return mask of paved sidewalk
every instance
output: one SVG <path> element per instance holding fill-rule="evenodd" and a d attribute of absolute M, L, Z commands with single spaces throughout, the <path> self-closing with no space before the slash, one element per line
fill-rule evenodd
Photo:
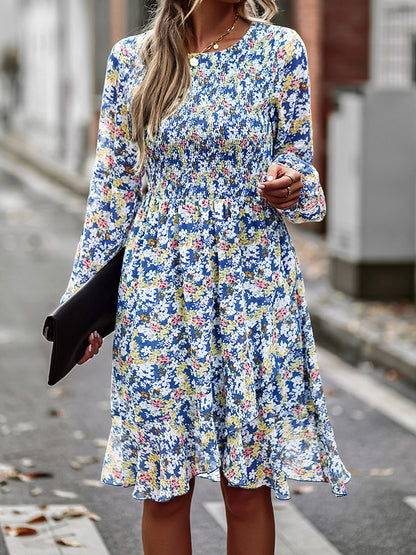
<path fill-rule="evenodd" d="M 306 293 L 315 335 L 318 342 L 353 364 L 366 363 L 386 370 L 387 379 L 395 380 L 403 376 L 416 384 L 416 305 L 408 301 L 396 302 L 383 302 L 358 300 L 332 288 L 328 278 L 328 257 L 326 241 L 320 236 L 304 230 L 299 226 L 290 225 L 289 229 L 299 258 L 305 282 Z"/>
<path fill-rule="evenodd" d="M 323 238 L 297 225 L 290 225 L 289 230 L 294 242 L 301 265 L 306 285 L 306 294 L 316 339 L 321 344 L 353 364 L 364 363 L 387 370 L 386 378 L 394 380 L 404 377 L 416 384 L 416 305 L 409 302 L 381 302 L 357 300 L 331 288 L 328 277 L 328 259 L 326 243 Z M 57 181 L 81 197 L 87 197 L 88 185 L 85 177 L 72 174 L 57 164 L 40 157 L 19 136 L 9 135 L 0 138 L 0 149 L 16 158 L 19 162 L 26 163 L 48 177 Z"/>

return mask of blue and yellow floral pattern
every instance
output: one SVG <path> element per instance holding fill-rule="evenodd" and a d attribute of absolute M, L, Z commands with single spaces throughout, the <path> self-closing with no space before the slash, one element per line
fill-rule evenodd
<path fill-rule="evenodd" d="M 132 36 L 115 44 L 108 61 L 99 130 L 96 163 L 90 191 L 85 222 L 65 300 L 125 245 L 113 355 L 112 392 L 112 424 L 101 480 L 111 485 L 134 486 L 134 498 L 165 501 L 188 491 L 190 477 L 198 475 L 218 481 L 221 467 L 230 484 L 246 488 L 269 486 L 281 500 L 289 497 L 288 479 L 327 481 L 336 495 L 344 495 L 349 475 L 338 455 L 325 403 L 299 264 L 283 218 L 296 223 L 321 220 L 325 214 L 325 199 L 313 165 L 308 68 L 304 44 L 293 30 L 256 21 L 238 43 L 223 51 L 200 54 L 198 67 L 191 67 L 192 83 L 184 101 L 171 116 L 163 120 L 155 140 L 148 138 L 145 165 L 140 175 L 134 170 L 137 151 L 131 136 L 129 108 L 134 91 L 144 72 L 139 51 L 145 35 Z M 297 206 L 279 212 L 259 196 L 256 187 L 273 161 L 300 171 L 304 187 Z"/>

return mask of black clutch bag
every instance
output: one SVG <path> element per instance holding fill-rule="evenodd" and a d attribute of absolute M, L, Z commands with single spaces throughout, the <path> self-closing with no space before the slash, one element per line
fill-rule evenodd
<path fill-rule="evenodd" d="M 66 376 L 84 355 L 90 333 L 95 330 L 103 337 L 111 333 L 115 327 L 116 314 L 119 282 L 124 253 L 124 247 L 116 255 L 83 286 L 46 318 L 43 329 L 43 334 L 47 340 L 53 342 L 49 374 L 48 384 L 53 385 Z"/>

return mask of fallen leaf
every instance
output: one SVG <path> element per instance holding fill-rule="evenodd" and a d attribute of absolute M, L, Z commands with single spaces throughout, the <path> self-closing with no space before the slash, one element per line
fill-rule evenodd
<path fill-rule="evenodd" d="M 35 465 L 32 459 L 26 458 L 22 458 L 20 461 L 20 463 L 23 467 L 30 468 L 34 467 Z"/>
<path fill-rule="evenodd" d="M 56 387 L 55 385 L 55 387 L 49 390 L 49 393 L 52 397 L 57 398 L 62 396 L 67 392 L 65 388 L 63 387 Z"/>
<path fill-rule="evenodd" d="M 365 417 L 365 413 L 362 411 L 360 410 L 356 410 L 351 413 L 351 418 L 358 421 L 361 420 L 363 420 Z"/>
<path fill-rule="evenodd" d="M 307 485 L 303 486 L 297 486 L 293 488 L 293 492 L 296 494 L 305 494 L 313 492 L 315 488 L 314 487 L 313 485 Z"/>
<path fill-rule="evenodd" d="M 48 415 L 52 417 L 62 417 L 64 414 L 62 410 L 54 408 L 50 408 L 48 412 Z"/>
<path fill-rule="evenodd" d="M 39 532 L 33 528 L 25 527 L 17 527 L 4 526 L 3 531 L 8 535 L 16 537 L 17 536 L 24 536 L 35 535 Z"/>
<path fill-rule="evenodd" d="M 38 496 L 42 494 L 43 493 L 43 489 L 39 487 L 35 487 L 30 490 L 30 494 L 33 496 Z"/>
<path fill-rule="evenodd" d="M 110 409 L 111 407 L 111 401 L 109 400 L 104 400 L 97 403 L 97 407 L 101 410 L 106 411 Z"/>
<path fill-rule="evenodd" d="M 103 487 L 103 483 L 101 481 L 97 480 L 88 479 L 84 479 L 82 482 L 85 486 L 92 487 Z"/>
<path fill-rule="evenodd" d="M 355 476 L 366 475 L 376 477 L 385 477 L 390 476 L 394 473 L 394 469 L 392 468 L 387 468 L 379 469 L 373 468 L 368 470 L 356 469 L 349 469 L 351 475 Z"/>
<path fill-rule="evenodd" d="M 36 524 L 40 523 L 45 522 L 47 521 L 47 517 L 43 514 L 36 516 L 27 521 L 27 524 Z"/>
<path fill-rule="evenodd" d="M 57 514 L 53 514 L 52 517 L 53 520 L 58 521 L 62 520 L 66 518 L 75 518 L 83 516 L 85 516 L 85 510 L 79 510 L 71 508 L 70 508 L 63 510 L 61 513 Z"/>
<path fill-rule="evenodd" d="M 78 497 L 78 495 L 76 493 L 68 491 L 58 490 L 53 490 L 53 493 L 57 496 L 63 498 L 68 498 L 73 499 Z"/>
<path fill-rule="evenodd" d="M 67 539 L 61 538 L 55 539 L 55 541 L 57 545 L 72 547 L 83 547 L 84 545 L 80 542 L 77 540 Z"/>
<path fill-rule="evenodd" d="M 103 438 L 95 438 L 93 441 L 94 445 L 97 447 L 106 448 L 108 443 L 107 439 Z"/>
<path fill-rule="evenodd" d="M 8 479 L 17 479 L 19 474 L 19 471 L 15 468 L 11 466 L 6 464 L 0 463 L 0 483 L 2 484 L 6 484 Z"/>
<path fill-rule="evenodd" d="M 53 474 L 46 472 L 33 471 L 33 472 L 26 473 L 25 476 L 26 476 L 32 479 L 43 478 L 52 478 L 53 476 Z"/>
<path fill-rule="evenodd" d="M 44 503 L 45 504 L 39 504 L 38 507 L 40 510 L 47 510 L 49 507 L 49 505 Z"/>
<path fill-rule="evenodd" d="M 26 473 L 23 473 L 14 468 L 10 467 L 9 471 L 2 472 L 0 468 L 0 483 L 6 484 L 8 479 L 15 479 L 24 482 L 28 483 L 33 482 L 37 478 L 49 478 L 54 476 L 50 473 L 34 471 Z"/>
<path fill-rule="evenodd" d="M 360 328 L 360 321 L 356 320 L 349 320 L 351 321 L 347 322 L 346 326 L 345 326 L 347 330 L 353 333 L 356 332 L 358 332 Z"/>
<path fill-rule="evenodd" d="M 330 397 L 336 395 L 337 392 L 335 388 L 326 388 L 324 391 L 325 398 L 326 397 Z"/>
<path fill-rule="evenodd" d="M 25 432 L 34 431 L 37 427 L 35 423 L 30 421 L 28 422 L 20 422 L 15 425 L 13 429 L 14 434 L 19 434 Z"/>
<path fill-rule="evenodd" d="M 331 407 L 330 408 L 331 415 L 336 416 L 340 416 L 344 411 L 343 407 L 340 405 L 335 405 Z"/>
<path fill-rule="evenodd" d="M 28 483 L 33 482 L 33 477 L 32 477 L 27 474 L 22 473 L 18 473 L 18 474 L 16 477 L 16 479 L 20 480 L 20 481 Z"/>
<path fill-rule="evenodd" d="M 395 382 L 401 379 L 402 378 L 402 374 L 399 370 L 395 369 L 392 369 L 385 371 L 384 374 L 383 373 L 385 380 L 389 381 L 390 382 Z"/>
<path fill-rule="evenodd" d="M 94 513 L 88 511 L 87 515 L 90 520 L 96 521 L 100 521 L 101 519 L 101 517 Z"/>
<path fill-rule="evenodd" d="M 392 468 L 388 468 L 380 469 L 372 468 L 374 469 L 370 469 L 369 474 L 371 476 L 376 476 L 385 477 L 390 476 L 394 473 L 394 469 Z"/>
<path fill-rule="evenodd" d="M 83 465 L 97 463 L 99 462 L 99 459 L 95 456 L 76 456 L 75 459 L 77 462 Z"/>
<path fill-rule="evenodd" d="M 94 456 L 78 456 L 70 463 L 72 468 L 76 470 L 79 470 L 85 465 L 97 463 L 101 460 Z"/>
<path fill-rule="evenodd" d="M 75 518 L 79 517 L 86 516 L 92 520 L 97 521 L 102 520 L 99 516 L 91 512 L 87 509 L 78 509 L 70 507 L 60 512 L 62 513 L 52 515 L 52 518 L 56 521 L 62 520 L 66 518 Z"/>

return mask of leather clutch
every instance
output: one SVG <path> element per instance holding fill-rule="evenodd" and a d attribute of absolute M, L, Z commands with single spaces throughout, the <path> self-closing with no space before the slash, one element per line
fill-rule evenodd
<path fill-rule="evenodd" d="M 46 318 L 43 329 L 43 334 L 46 339 L 53 342 L 50 364 L 48 384 L 53 385 L 66 376 L 84 355 L 90 333 L 96 329 L 103 338 L 111 333 L 115 327 L 119 283 L 124 253 L 123 247 L 114 257 L 67 300 Z"/>

